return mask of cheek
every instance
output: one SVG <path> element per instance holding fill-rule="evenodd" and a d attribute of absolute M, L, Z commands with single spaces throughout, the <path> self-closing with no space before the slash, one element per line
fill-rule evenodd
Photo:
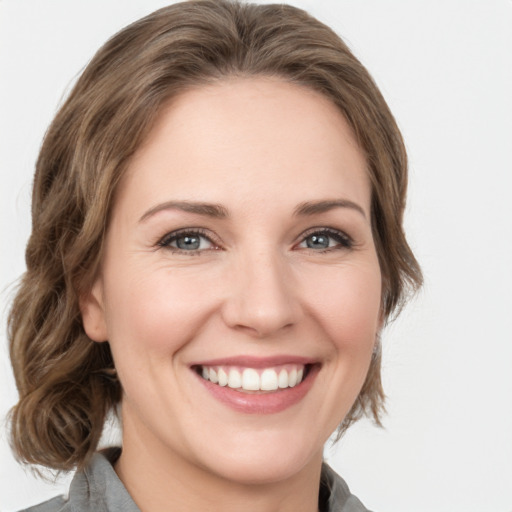
<path fill-rule="evenodd" d="M 176 352 L 192 338 L 195 330 L 201 325 L 201 320 L 208 308 L 208 297 L 198 292 L 194 282 L 179 273 L 172 273 L 166 269 L 157 269 L 149 272 L 147 267 L 143 269 L 131 268 L 122 274 L 132 277 L 122 280 L 120 272 L 111 273 L 111 278 L 107 285 L 107 324 L 109 331 L 109 339 L 115 351 L 118 344 L 124 347 L 130 346 L 131 351 L 140 355 L 146 351 L 148 357 L 152 355 L 167 355 Z"/>
<path fill-rule="evenodd" d="M 361 266 L 349 266 L 337 269 L 326 269 L 326 275 L 321 279 L 316 279 L 310 283 L 309 288 L 315 291 L 309 304 L 316 310 L 316 317 L 320 319 L 332 342 L 338 350 L 356 355 L 360 353 L 364 356 L 368 351 L 368 347 L 372 348 L 380 325 L 381 283 L 381 278 L 378 265 L 365 265 Z"/>

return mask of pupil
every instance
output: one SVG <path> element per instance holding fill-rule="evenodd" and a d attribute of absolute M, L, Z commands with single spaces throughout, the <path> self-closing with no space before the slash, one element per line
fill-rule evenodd
<path fill-rule="evenodd" d="M 178 238 L 176 242 L 177 242 L 177 247 L 181 249 L 190 250 L 198 249 L 200 244 L 200 242 L 199 237 L 195 236 L 183 236 L 179 238 Z"/>
<path fill-rule="evenodd" d="M 329 246 L 329 239 L 327 236 L 323 235 L 311 235 L 307 240 L 307 246 L 310 248 L 328 248 Z"/>

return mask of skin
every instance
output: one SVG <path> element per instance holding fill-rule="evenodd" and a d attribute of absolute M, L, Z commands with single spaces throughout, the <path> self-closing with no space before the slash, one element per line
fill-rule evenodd
<path fill-rule="evenodd" d="M 364 157 L 344 117 L 328 99 L 308 89 L 272 78 L 239 78 L 193 89 L 175 98 L 162 112 L 159 121 L 133 159 L 118 191 L 107 237 L 100 275 L 81 305 L 85 330 L 94 341 L 109 341 L 122 385 L 123 451 L 115 469 L 142 511 L 191 510 L 316 511 L 323 445 L 353 404 L 365 379 L 376 337 L 380 327 L 381 275 L 369 220 L 371 190 Z M 235 356 L 267 357 L 284 354 L 315 359 L 320 369 L 309 391 L 299 403 L 273 414 L 247 414 L 233 409 L 213 398 L 190 367 L 193 362 Z M 195 201 L 219 204 L 229 215 L 223 219 L 161 206 L 168 201 Z M 198 250 L 180 250 L 165 236 L 179 229 L 200 227 L 206 233 Z M 296 208 L 305 202 L 341 200 L 354 203 L 307 215 L 295 215 Z M 328 247 L 307 247 L 313 233 L 327 229 L 343 234 L 343 238 L 327 235 Z"/>

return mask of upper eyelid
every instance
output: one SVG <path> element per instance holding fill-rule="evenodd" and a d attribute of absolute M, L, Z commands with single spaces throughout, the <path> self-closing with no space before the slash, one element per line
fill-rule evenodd
<path fill-rule="evenodd" d="M 344 234 L 348 236 L 343 230 L 336 228 L 328 226 L 324 226 L 320 225 L 319 226 L 315 226 L 307 229 L 301 233 L 301 237 L 311 233 L 320 232 L 332 232 L 337 233 Z"/>
<path fill-rule="evenodd" d="M 327 226 L 315 226 L 317 227 L 310 228 L 300 234 L 299 238 L 302 240 L 306 237 L 312 235 L 310 234 L 319 233 L 336 234 L 341 236 L 353 242 L 353 238 L 345 231 L 340 229 L 334 228 Z"/>

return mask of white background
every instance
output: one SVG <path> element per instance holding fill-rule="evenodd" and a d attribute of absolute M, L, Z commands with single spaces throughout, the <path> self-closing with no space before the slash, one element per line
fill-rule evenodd
<path fill-rule="evenodd" d="M 353 428 L 335 449 L 326 449 L 326 457 L 366 505 L 377 512 L 512 512 L 512 0 L 295 0 L 295 5 L 305 8 L 339 32 L 372 73 L 395 114 L 406 139 L 411 165 L 407 228 L 411 243 L 424 269 L 426 284 L 422 292 L 384 336 L 384 383 L 389 399 L 385 430 L 378 430 L 365 421 Z M 69 86 L 97 48 L 118 29 L 168 2 L 153 0 L 0 0 L 0 314 L 0 422 L 17 397 L 6 352 L 5 318 L 13 283 L 24 270 L 24 245 L 29 233 L 30 190 L 34 163 L 42 136 Z M 0 424 L 0 510 L 12 511 L 57 494 L 66 484 L 42 485 L 15 464 L 7 444 L 4 424 Z"/>

